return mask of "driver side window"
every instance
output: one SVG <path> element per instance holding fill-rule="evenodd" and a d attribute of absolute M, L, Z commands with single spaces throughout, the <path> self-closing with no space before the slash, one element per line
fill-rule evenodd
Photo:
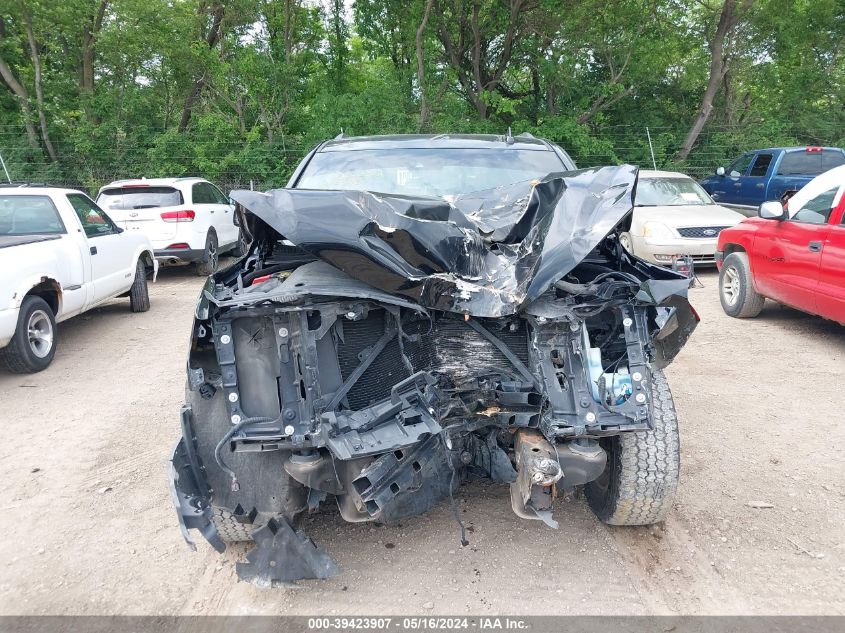
<path fill-rule="evenodd" d="M 797 222 L 811 224 L 826 224 L 828 221 L 833 208 L 833 202 L 839 187 L 836 186 L 810 199 L 799 209 L 792 215 L 791 220 Z"/>
<path fill-rule="evenodd" d="M 102 235 L 116 233 L 115 226 L 110 218 L 92 201 L 86 196 L 82 194 L 68 194 L 67 198 L 74 209 L 87 237 L 91 238 Z"/>
<path fill-rule="evenodd" d="M 744 175 L 751 163 L 755 155 L 751 153 L 747 153 L 739 158 L 730 165 L 726 171 L 728 176 L 737 177 Z"/>

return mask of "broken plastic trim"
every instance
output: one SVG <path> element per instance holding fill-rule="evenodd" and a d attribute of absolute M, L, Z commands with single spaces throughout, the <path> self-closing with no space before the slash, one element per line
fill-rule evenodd
<path fill-rule="evenodd" d="M 267 588 L 276 586 L 291 587 L 296 579 L 323 579 L 338 575 L 340 571 L 333 559 L 324 551 L 316 547 L 314 543 L 300 531 L 294 529 L 283 515 L 269 519 L 268 523 L 253 533 L 255 546 L 247 555 L 247 563 L 236 562 L 236 570 L 239 578 L 260 587 Z"/>

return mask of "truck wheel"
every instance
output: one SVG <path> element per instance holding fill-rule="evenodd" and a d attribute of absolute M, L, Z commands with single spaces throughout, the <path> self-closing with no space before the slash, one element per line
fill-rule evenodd
<path fill-rule="evenodd" d="M 149 311 L 150 305 L 146 272 L 146 267 L 140 258 L 136 265 L 135 278 L 129 292 L 130 304 L 131 311 L 135 313 Z"/>
<path fill-rule="evenodd" d="M 242 230 L 238 233 L 238 239 L 235 245 L 230 252 L 232 256 L 239 258 L 243 256 L 247 253 L 249 245 L 244 234 Z"/>
<path fill-rule="evenodd" d="M 26 296 L 23 301 L 20 308 L 16 330 L 8 346 L 0 351 L 0 356 L 8 370 L 15 373 L 33 373 L 43 370 L 51 363 L 55 353 L 57 341 L 56 325 L 53 311 L 43 298 L 36 296 Z"/>
<path fill-rule="evenodd" d="M 602 445 L 608 453 L 607 465 L 600 478 L 585 485 L 585 495 L 591 508 L 600 520 L 610 525 L 649 525 L 663 520 L 673 504 L 679 476 L 680 448 L 676 412 L 667 380 L 660 370 L 652 372 L 652 431 L 628 432 L 602 440 Z"/>
<path fill-rule="evenodd" d="M 203 259 L 197 263 L 196 271 L 199 276 L 208 276 L 216 272 L 218 264 L 218 241 L 215 233 L 210 232 L 207 237 Z"/>
<path fill-rule="evenodd" d="M 225 543 L 252 541 L 252 532 L 261 525 L 245 523 L 238 522 L 230 510 L 212 505 L 212 521 L 216 528 L 219 536 Z"/>
<path fill-rule="evenodd" d="M 219 535 L 224 542 L 241 542 L 253 540 L 253 532 L 261 527 L 269 520 L 270 516 L 266 515 L 258 515 L 252 523 L 243 523 L 237 520 L 232 510 L 212 504 L 212 521 L 217 529 Z M 294 480 L 282 470 L 278 483 L 278 490 L 282 496 L 285 509 L 284 514 L 294 527 L 299 523 L 303 509 L 301 500 L 303 496 L 304 489 L 302 485 Z"/>
<path fill-rule="evenodd" d="M 727 256 L 724 261 L 719 276 L 719 291 L 720 301 L 725 313 L 732 317 L 741 318 L 756 317 L 761 311 L 765 302 L 765 297 L 757 293 L 754 288 L 747 254 L 743 252 L 734 252 Z"/>
<path fill-rule="evenodd" d="M 204 395 L 187 387 L 185 402 L 191 407 L 193 415 L 193 429 L 196 440 L 196 453 L 202 465 L 207 484 L 213 491 L 209 500 L 212 511 L 211 519 L 224 541 L 233 542 L 252 540 L 253 531 L 263 526 L 272 517 L 281 513 L 294 525 L 298 516 L 307 509 L 307 489 L 284 470 L 282 455 L 276 452 L 242 453 L 226 453 L 227 464 L 239 477 L 240 491 L 231 491 L 230 475 L 217 466 L 214 450 L 221 437 L 232 428 L 224 392 L 218 389 Z M 255 515 L 252 523 L 243 523 L 236 520 L 235 515 L 243 512 Z"/>

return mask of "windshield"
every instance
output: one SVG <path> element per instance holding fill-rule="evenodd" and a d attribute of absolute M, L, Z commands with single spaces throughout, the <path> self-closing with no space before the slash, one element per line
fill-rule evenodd
<path fill-rule="evenodd" d="M 546 150 L 447 148 L 426 149 L 416 148 L 332 151 L 315 153 L 295 186 L 306 189 L 352 190 L 370 191 L 390 194 L 417 195 L 439 197 L 468 193 L 543 177 L 551 173 L 566 171 L 565 166 L 555 152 Z"/>
<path fill-rule="evenodd" d="M 64 233 L 64 226 L 52 201 L 48 196 L 34 195 L 1 195 L 0 200 L 0 235 L 10 236 L 35 235 L 42 235 Z"/>
<path fill-rule="evenodd" d="M 700 185 L 688 178 L 650 178 L 639 180 L 636 193 L 636 207 L 657 206 L 678 206 L 701 205 L 714 205 L 713 201 Z"/>
<path fill-rule="evenodd" d="M 106 209 L 117 210 L 128 210 L 182 205 L 183 201 L 180 191 L 172 187 L 160 186 L 139 186 L 137 187 L 111 188 L 103 190 L 97 198 L 97 203 Z"/>

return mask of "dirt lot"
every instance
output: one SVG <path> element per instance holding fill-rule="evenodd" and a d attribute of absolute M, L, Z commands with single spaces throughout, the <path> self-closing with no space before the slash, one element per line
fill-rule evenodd
<path fill-rule="evenodd" d="M 770 303 L 756 320 L 742 321 L 726 318 L 718 303 L 715 274 L 705 274 L 691 299 L 703 318 L 701 326 L 668 373 L 680 414 L 683 462 L 677 506 L 664 526 L 652 528 L 608 528 L 597 522 L 581 499 L 557 507 L 558 531 L 516 517 L 510 509 L 507 488 L 475 483 L 460 490 L 462 516 L 471 527 L 470 546 L 462 549 L 448 504 L 395 528 L 345 524 L 331 508 L 305 520 L 305 531 L 337 559 L 344 573 L 328 581 L 308 581 L 297 591 L 261 590 L 237 581 L 233 567 L 246 548 L 232 548 L 221 556 L 201 541 L 195 554 L 182 541 L 166 488 L 165 464 L 177 433 L 191 310 L 202 281 L 187 270 L 170 269 L 151 287 L 152 311 L 134 316 L 123 299 L 62 325 L 57 359 L 47 371 L 26 377 L 0 373 L 0 409 L 6 436 L 0 456 L 0 533 L 0 614 L 188 614 L 615 613 L 807 613 L 845 614 L 845 420 L 841 411 L 845 373 L 845 328 Z"/>

